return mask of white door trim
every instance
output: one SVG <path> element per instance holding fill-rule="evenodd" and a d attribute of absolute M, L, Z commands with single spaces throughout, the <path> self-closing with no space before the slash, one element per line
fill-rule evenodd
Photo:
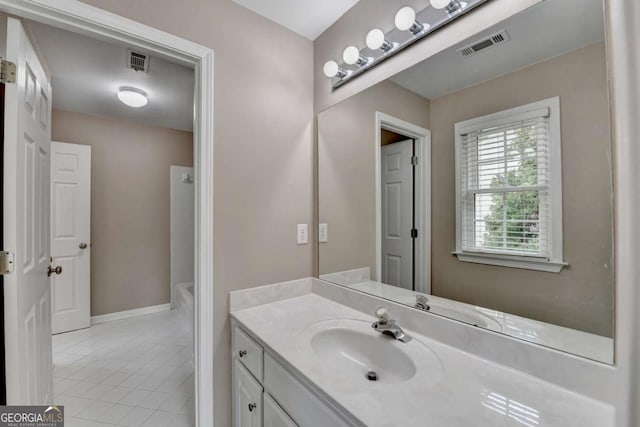
<path fill-rule="evenodd" d="M 196 425 L 202 427 L 213 426 L 214 419 L 213 406 L 213 364 L 215 349 L 214 339 L 213 244 L 213 150 L 214 133 L 213 129 L 214 105 L 214 53 L 211 49 L 173 35 L 75 0 L 0 0 L 0 11 L 17 16 L 30 19 L 75 32 L 109 41 L 124 43 L 129 46 L 172 58 L 181 63 L 195 68 L 194 164 L 195 174 L 195 271 L 194 277 L 195 327 Z"/>
<path fill-rule="evenodd" d="M 381 130 L 386 129 L 415 139 L 416 143 L 415 147 L 418 163 L 415 192 L 416 196 L 416 206 L 420 207 L 422 214 L 417 216 L 417 227 L 419 231 L 419 239 L 420 244 L 416 246 L 416 291 L 431 294 L 431 166 L 431 131 L 381 112 L 375 112 L 375 157 L 376 243 L 375 280 L 379 281 L 382 276 L 381 258 L 382 254 L 382 238 L 381 231 L 382 219 L 381 210 L 382 206 L 381 187 Z"/>

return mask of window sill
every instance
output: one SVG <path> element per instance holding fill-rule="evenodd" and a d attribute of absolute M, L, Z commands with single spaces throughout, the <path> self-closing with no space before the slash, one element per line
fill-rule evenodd
<path fill-rule="evenodd" d="M 512 268 L 542 271 L 545 272 L 558 273 L 569 264 L 562 262 L 548 261 L 543 259 L 504 255 L 466 252 L 455 252 L 451 252 L 458 257 L 459 261 L 466 262 L 484 264 Z"/>

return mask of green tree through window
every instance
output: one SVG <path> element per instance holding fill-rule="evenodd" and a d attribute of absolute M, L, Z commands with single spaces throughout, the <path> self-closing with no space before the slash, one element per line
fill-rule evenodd
<path fill-rule="evenodd" d="M 538 159 L 536 129 L 536 125 L 528 125 L 516 129 L 504 132 L 505 149 L 504 172 L 494 176 L 491 182 L 490 188 L 498 190 L 509 190 L 491 193 L 491 202 L 490 213 L 484 217 L 485 225 L 484 242 L 483 247 L 496 248 L 528 253 L 540 251 L 540 195 L 538 190 L 517 190 L 512 187 L 534 187 L 538 185 Z"/>

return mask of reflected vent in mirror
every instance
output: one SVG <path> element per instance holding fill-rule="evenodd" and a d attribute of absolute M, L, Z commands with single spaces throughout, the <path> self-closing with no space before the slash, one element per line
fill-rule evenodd
<path fill-rule="evenodd" d="M 468 57 L 472 56 L 481 51 L 499 44 L 509 41 L 510 37 L 506 30 L 502 30 L 504 31 L 499 32 L 477 41 L 457 50 L 463 57 Z"/>
<path fill-rule="evenodd" d="M 149 59 L 148 55 L 130 50 L 128 50 L 128 67 L 136 71 L 142 71 L 148 74 L 149 66 Z"/>

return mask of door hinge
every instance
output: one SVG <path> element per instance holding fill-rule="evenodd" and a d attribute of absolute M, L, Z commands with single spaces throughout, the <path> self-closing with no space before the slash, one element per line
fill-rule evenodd
<path fill-rule="evenodd" d="M 418 238 L 418 230 L 414 228 L 414 229 L 411 230 L 411 238 L 415 239 Z"/>
<path fill-rule="evenodd" d="M 16 83 L 16 64 L 12 62 L 6 60 L 0 59 L 0 83 Z"/>
<path fill-rule="evenodd" d="M 418 164 L 418 157 L 416 156 L 412 156 L 411 159 L 411 165 L 413 166 L 417 166 Z"/>
<path fill-rule="evenodd" d="M 15 258 L 13 253 L 8 251 L 0 251 L 0 275 L 7 275 L 13 273 L 15 264 L 14 258 Z"/>

